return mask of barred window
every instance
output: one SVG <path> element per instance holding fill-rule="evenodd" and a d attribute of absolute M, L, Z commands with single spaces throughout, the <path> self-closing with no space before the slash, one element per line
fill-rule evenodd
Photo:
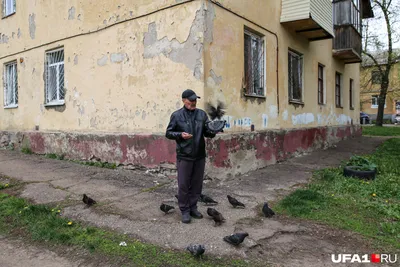
<path fill-rule="evenodd" d="M 244 54 L 245 86 L 246 94 L 249 95 L 261 96 L 265 96 L 264 73 L 264 38 L 261 36 L 252 32 L 245 30 L 244 37 Z"/>
<path fill-rule="evenodd" d="M 303 100 L 303 55 L 300 54 L 289 50 L 288 57 L 288 77 L 289 97 L 289 101 L 300 102 L 304 101 Z"/>
<path fill-rule="evenodd" d="M 352 79 L 350 79 L 350 83 L 349 87 L 350 85 L 349 96 L 349 101 L 350 109 L 354 109 L 354 80 Z"/>
<path fill-rule="evenodd" d="M 17 66 L 17 62 L 15 61 L 13 62 L 7 63 L 5 64 L 4 73 L 4 107 L 17 107 L 18 105 L 18 87 Z"/>
<path fill-rule="evenodd" d="M 64 49 L 58 49 L 46 53 L 46 64 L 45 68 L 46 72 L 45 88 L 45 103 L 51 105 L 59 105 L 64 104 L 64 96 L 65 92 L 64 85 Z"/>
<path fill-rule="evenodd" d="M 318 104 L 324 104 L 325 102 L 324 96 L 325 92 L 324 93 L 325 89 L 324 83 L 325 85 L 324 76 L 324 68 L 325 68 L 322 64 L 318 64 Z"/>
<path fill-rule="evenodd" d="M 3 17 L 8 16 L 16 12 L 16 0 L 3 0 Z"/>

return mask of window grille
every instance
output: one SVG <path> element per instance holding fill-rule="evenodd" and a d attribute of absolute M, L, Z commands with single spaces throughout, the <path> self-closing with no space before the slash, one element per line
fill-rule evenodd
<path fill-rule="evenodd" d="M 46 69 L 45 78 L 45 104 L 64 104 L 64 96 L 65 92 L 64 83 L 64 49 L 59 49 L 52 51 L 46 53 L 46 64 L 45 71 Z"/>
<path fill-rule="evenodd" d="M 289 51 L 288 56 L 288 70 L 289 76 L 288 74 L 289 82 L 288 80 L 289 88 L 289 100 L 292 101 L 298 101 L 302 102 L 303 84 L 302 77 L 303 79 L 303 56 L 295 52 L 291 51 Z"/>
<path fill-rule="evenodd" d="M 246 94 L 250 95 L 263 96 L 265 95 L 264 74 L 264 41 L 263 37 L 249 31 L 245 31 L 244 40 L 244 52 L 245 60 L 244 58 L 245 67 L 244 65 L 245 73 L 245 80 Z"/>

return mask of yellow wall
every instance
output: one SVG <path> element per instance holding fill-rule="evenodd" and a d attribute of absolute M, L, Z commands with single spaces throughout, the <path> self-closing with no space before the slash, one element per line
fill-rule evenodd
<path fill-rule="evenodd" d="M 231 122 L 228 131 L 250 131 L 250 126 L 233 126 L 235 121 L 247 118 L 256 129 L 304 127 L 345 124 L 359 121 L 358 64 L 346 65 L 332 58 L 332 40 L 310 42 L 279 24 L 280 11 L 280 1 L 253 0 L 251 4 L 234 0 L 219 0 L 221 4 L 279 35 L 279 111 L 277 106 L 276 53 L 277 44 L 274 35 L 204 0 L 188 1 L 165 0 L 161 1 L 144 0 L 138 1 L 122 0 L 117 3 L 113 1 L 97 1 L 95 5 L 90 1 L 64 1 L 17 1 L 17 13 L 0 21 L 0 32 L 4 35 L 0 44 L 0 66 L 12 60 L 18 60 L 19 106 L 14 109 L 0 109 L 0 130 L 33 130 L 37 125 L 41 131 L 125 132 L 163 133 L 172 112 L 181 106 L 180 95 L 185 88 L 192 88 L 203 98 L 198 102 L 201 109 L 206 101 L 225 100 L 227 107 L 226 117 Z M 243 98 L 242 93 L 243 59 L 243 35 L 244 25 L 265 35 L 266 45 L 266 73 L 267 95 L 265 100 Z M 44 107 L 44 52 L 63 45 L 65 56 L 65 83 L 66 89 L 65 106 Z M 295 49 L 304 54 L 304 106 L 296 107 L 288 103 L 287 53 L 289 47 Z M 327 91 L 327 104 L 320 107 L 317 102 L 317 69 L 318 61 L 326 66 Z M 334 101 L 334 79 L 335 71 L 343 72 L 343 109 L 336 108 Z M 349 78 L 355 81 L 355 110 L 349 110 Z M 155 12 L 160 9 L 181 3 L 183 4 Z"/>
<path fill-rule="evenodd" d="M 360 96 L 361 100 L 360 103 L 362 111 L 368 114 L 377 114 L 378 108 L 372 108 L 372 104 L 371 100 L 373 95 L 380 95 L 380 84 L 372 84 L 372 71 L 379 70 L 374 67 L 366 67 L 361 69 L 360 78 L 360 85 L 361 87 L 360 92 Z M 384 114 L 396 114 L 395 102 L 400 100 L 400 63 L 398 63 L 393 66 L 389 76 L 390 81 L 388 90 L 386 98 L 386 107 L 384 110 Z"/>

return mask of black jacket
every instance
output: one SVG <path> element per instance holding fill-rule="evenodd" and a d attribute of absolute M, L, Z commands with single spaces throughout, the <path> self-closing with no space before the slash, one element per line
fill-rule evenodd
<path fill-rule="evenodd" d="M 166 131 L 166 137 L 169 139 L 176 140 L 176 151 L 178 159 L 193 160 L 201 159 L 206 157 L 205 142 L 204 136 L 205 137 L 213 138 L 217 134 L 209 131 L 205 126 L 206 122 L 209 121 L 208 117 L 205 111 L 198 109 L 191 111 L 184 107 L 172 113 L 169 124 Z M 193 137 L 185 140 L 181 137 L 182 131 L 193 135 Z"/>

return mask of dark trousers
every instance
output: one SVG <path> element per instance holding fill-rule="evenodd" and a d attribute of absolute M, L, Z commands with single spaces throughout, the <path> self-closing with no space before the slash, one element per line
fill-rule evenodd
<path fill-rule="evenodd" d="M 198 200 L 202 191 L 203 182 L 205 166 L 205 158 L 194 161 L 190 161 L 179 159 L 177 159 L 178 185 L 178 201 L 179 207 L 182 213 L 188 213 L 192 210 L 196 210 Z"/>

